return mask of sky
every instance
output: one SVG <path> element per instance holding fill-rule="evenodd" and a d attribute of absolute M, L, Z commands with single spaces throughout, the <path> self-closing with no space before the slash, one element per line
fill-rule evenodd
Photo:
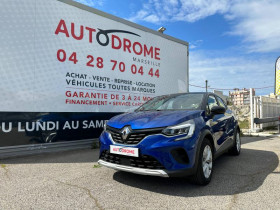
<path fill-rule="evenodd" d="M 190 85 L 201 86 L 205 87 L 205 80 L 208 80 L 209 88 L 223 89 L 224 94 L 228 95 L 228 89 L 239 88 L 263 88 L 255 90 L 257 95 L 265 95 L 274 92 L 275 62 L 280 55 L 280 0 L 132 0 L 75 0 L 78 2 L 141 25 L 156 30 L 162 26 L 166 28 L 165 34 L 189 42 L 190 49 L 189 58 L 189 81 Z M 190 91 L 203 91 L 206 89 L 190 86 Z"/>

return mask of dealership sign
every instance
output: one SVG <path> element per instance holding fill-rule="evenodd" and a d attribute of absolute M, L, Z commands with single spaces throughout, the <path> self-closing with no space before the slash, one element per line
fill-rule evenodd
<path fill-rule="evenodd" d="M 186 43 L 139 26 L 71 1 L 67 3 L 56 0 L 27 0 L 23 2 L 18 0 L 1 3 L 1 35 L 0 70 L 1 76 L 0 93 L 0 138 L 3 133 L 16 132 L 24 132 L 32 136 L 38 130 L 49 132 L 48 126 L 56 130 L 66 131 L 72 122 L 78 122 L 79 126 L 77 129 L 94 129 L 88 124 L 103 125 L 104 121 L 118 113 L 134 110 L 148 100 L 158 95 L 182 92 L 188 91 L 188 47 Z M 77 126 L 69 127 L 73 129 Z"/>
<path fill-rule="evenodd" d="M 18 5 L 13 1 L 7 5 L 1 5 L 1 27 L 6 28 L 1 35 L 1 71 L 2 79 L 0 85 L 1 91 L 0 100 L 1 111 L 64 112 L 121 112 L 134 109 L 144 102 L 157 95 L 181 92 L 187 91 L 187 72 L 188 68 L 187 51 L 187 46 L 104 17 L 55 0 L 46 1 L 42 0 L 29 0 L 24 2 L 25 6 L 18 10 Z"/>

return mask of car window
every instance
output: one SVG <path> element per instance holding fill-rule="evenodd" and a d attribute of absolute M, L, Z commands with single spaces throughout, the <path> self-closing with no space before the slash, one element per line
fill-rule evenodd
<path fill-rule="evenodd" d="M 212 107 L 217 106 L 219 106 L 217 101 L 215 97 L 211 95 L 208 97 L 208 101 L 206 109 L 207 109 L 207 113 L 209 114 Z"/>
<path fill-rule="evenodd" d="M 219 97 L 217 97 L 218 101 L 220 106 L 225 108 L 226 110 L 226 106 L 223 100 Z"/>
<path fill-rule="evenodd" d="M 155 110 L 159 111 L 170 110 L 195 110 L 200 108 L 202 103 L 204 94 L 197 94 L 187 93 L 185 94 L 175 95 L 171 95 L 155 97 L 155 98 L 147 102 L 136 110 L 137 111 L 146 111 Z"/>

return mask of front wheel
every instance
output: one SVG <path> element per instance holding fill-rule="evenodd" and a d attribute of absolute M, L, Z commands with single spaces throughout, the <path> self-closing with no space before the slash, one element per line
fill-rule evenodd
<path fill-rule="evenodd" d="M 234 136 L 234 144 L 233 146 L 229 151 L 230 154 L 237 156 L 240 154 L 241 150 L 241 143 L 240 132 L 237 130 Z"/>
<path fill-rule="evenodd" d="M 209 140 L 208 139 L 204 139 L 201 146 L 199 153 L 198 166 L 196 173 L 193 177 L 193 180 L 195 184 L 202 185 L 206 185 L 209 183 L 210 183 L 213 171 L 213 147 Z"/>

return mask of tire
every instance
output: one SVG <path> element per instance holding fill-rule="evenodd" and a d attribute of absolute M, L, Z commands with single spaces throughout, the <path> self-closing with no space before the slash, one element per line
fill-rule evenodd
<path fill-rule="evenodd" d="M 197 170 L 195 174 L 192 178 L 192 182 L 198 185 L 206 185 L 210 183 L 213 172 L 214 159 L 213 154 L 213 146 L 209 140 L 205 138 L 202 143 L 201 147 L 199 151 L 198 163 Z M 211 157 L 207 157 L 210 155 L 211 155 Z"/>
<path fill-rule="evenodd" d="M 237 129 L 234 135 L 234 143 L 233 147 L 229 150 L 229 152 L 231 155 L 238 156 L 240 154 L 241 150 L 241 142 L 240 131 L 238 130 Z"/>

